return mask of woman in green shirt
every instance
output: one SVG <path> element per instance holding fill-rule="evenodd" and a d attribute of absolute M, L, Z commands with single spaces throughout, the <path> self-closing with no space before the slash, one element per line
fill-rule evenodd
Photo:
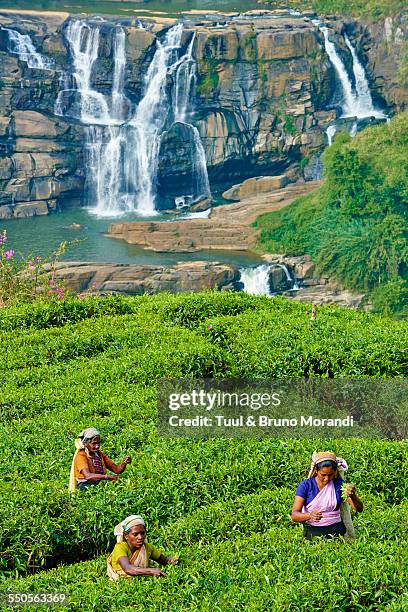
<path fill-rule="evenodd" d="M 164 577 L 167 575 L 159 568 L 149 568 L 149 560 L 152 559 L 161 565 L 176 564 L 180 558 L 176 557 L 167 557 L 161 553 L 158 549 L 146 541 L 146 528 L 145 523 L 142 517 L 134 515 L 128 517 L 116 526 L 114 532 L 117 538 L 117 542 L 112 553 L 107 560 L 107 571 L 108 575 L 111 580 L 116 580 L 120 577 L 131 577 L 141 575 L 146 575 L 160 577 Z"/>

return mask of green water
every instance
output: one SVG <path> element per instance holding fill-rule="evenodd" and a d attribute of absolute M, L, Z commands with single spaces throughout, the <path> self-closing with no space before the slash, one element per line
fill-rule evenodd
<path fill-rule="evenodd" d="M 145 250 L 120 240 L 109 238 L 103 235 L 111 223 L 119 220 L 98 218 L 89 214 L 85 209 L 73 209 L 68 211 L 47 216 L 5 221 L 0 221 L 0 230 L 6 229 L 8 236 L 8 248 L 14 249 L 16 253 L 26 256 L 30 254 L 46 257 L 50 256 L 64 240 L 72 243 L 61 259 L 113 263 L 124 263 L 168 265 L 181 261 L 198 261 L 198 260 L 227 262 L 241 266 L 248 266 L 263 262 L 257 255 L 243 253 L 223 251 L 202 251 L 195 253 L 157 253 Z M 135 216 L 120 218 L 120 221 L 136 220 Z M 74 223 L 81 225 L 81 229 L 73 229 L 68 226 Z M 162 217 L 155 217 L 155 220 L 169 219 L 167 215 Z"/>
<path fill-rule="evenodd" d="M 67 0 L 62 2 L 55 0 L 0 0 L 0 8 L 58 11 L 65 11 L 71 13 L 96 13 L 126 15 L 148 14 L 156 11 L 175 16 L 181 13 L 193 10 L 198 10 L 203 13 L 214 10 L 229 12 L 241 12 L 254 9 L 266 8 L 267 4 L 258 4 L 256 0 L 202 0 L 198 1 L 192 0 L 148 0 L 137 2 L 108 1 L 100 0 L 95 1 Z"/>

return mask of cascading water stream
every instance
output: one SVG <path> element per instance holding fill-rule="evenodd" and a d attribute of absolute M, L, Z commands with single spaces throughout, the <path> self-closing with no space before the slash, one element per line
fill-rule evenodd
<path fill-rule="evenodd" d="M 186 54 L 174 65 L 173 70 L 175 73 L 174 84 L 173 101 L 174 121 L 185 125 L 192 132 L 192 172 L 194 180 L 193 188 L 194 194 L 185 194 L 184 200 L 188 199 L 192 203 L 198 199 L 204 197 L 211 197 L 211 191 L 208 176 L 205 152 L 198 129 L 193 125 L 187 121 L 191 113 L 191 101 L 194 97 L 197 78 L 196 75 L 196 63 L 193 57 L 193 47 L 195 39 L 195 33 L 194 33 L 188 47 Z"/>
<path fill-rule="evenodd" d="M 346 34 L 344 34 L 344 40 L 351 54 L 353 63 L 353 72 L 355 84 L 355 89 L 354 89 L 345 66 L 337 50 L 335 44 L 329 40 L 330 30 L 318 20 L 311 20 L 323 34 L 325 43 L 325 49 L 338 77 L 342 92 L 342 113 L 340 118 L 356 118 L 350 129 L 350 135 L 353 136 L 358 132 L 358 119 L 373 117 L 380 119 L 388 118 L 383 112 L 374 107 L 368 81 L 363 67 L 351 42 Z M 329 147 L 332 143 L 336 131 L 336 124 L 331 124 L 326 131 Z"/>
<path fill-rule="evenodd" d="M 253 295 L 262 295 L 271 296 L 273 295 L 270 288 L 269 275 L 271 268 L 271 264 L 263 264 L 255 267 L 245 268 L 240 269 L 241 276 L 240 279 L 244 286 L 243 291 Z"/>
<path fill-rule="evenodd" d="M 39 53 L 35 48 L 29 36 L 30 35 L 22 34 L 15 30 L 1 26 L 0 27 L 7 32 L 9 41 L 8 48 L 9 53 L 18 56 L 19 60 L 26 62 L 29 68 L 45 70 L 49 70 L 53 69 L 53 61 Z"/>
<path fill-rule="evenodd" d="M 124 30 L 118 25 L 112 33 L 113 63 L 112 90 L 110 98 L 95 90 L 92 84 L 92 72 L 99 53 L 99 24 L 80 21 L 70 21 L 66 31 L 75 69 L 70 87 L 66 87 L 69 78 L 65 77 L 65 88 L 60 92 L 55 107 L 56 114 L 78 118 L 85 125 L 86 145 L 87 189 L 92 212 L 102 216 L 116 216 L 124 212 L 135 211 L 143 215 L 156 215 L 155 199 L 161 135 L 169 121 L 183 123 L 192 132 L 192 168 L 195 195 L 208 196 L 210 192 L 204 151 L 197 128 L 186 121 L 191 115 L 191 104 L 196 78 L 196 65 L 192 53 L 194 36 L 185 54 L 179 59 L 184 25 L 180 23 L 169 29 L 163 41 L 157 40 L 157 47 L 144 79 L 144 88 L 141 100 L 132 112 L 131 105 L 125 94 L 126 38 Z M 168 75 L 173 75 L 174 89 L 168 93 Z M 71 103 L 75 96 L 79 99 L 79 106 Z"/>
<path fill-rule="evenodd" d="M 169 30 L 163 42 L 157 41 L 157 49 L 146 74 L 144 95 L 128 125 L 133 129 L 128 133 L 132 148 L 125 164 L 125 179 L 127 183 L 129 192 L 137 194 L 137 209 L 140 214 L 147 215 L 155 214 L 155 192 L 160 141 L 160 137 L 165 125 L 169 112 L 166 90 L 167 76 L 171 67 L 177 59 L 177 51 L 180 47 L 183 28 L 182 22 L 178 24 Z"/>
<path fill-rule="evenodd" d="M 357 118 L 366 117 L 386 118 L 386 115 L 382 111 L 375 109 L 372 98 L 368 82 L 363 65 L 361 63 L 354 48 L 346 33 L 344 37 L 346 44 L 350 51 L 353 61 L 353 70 L 355 81 L 356 93 L 355 97 L 356 101 L 356 108 L 351 109 L 359 111 L 354 114 Z"/>
<path fill-rule="evenodd" d="M 335 45 L 329 40 L 329 29 L 325 26 L 319 25 L 319 29 L 324 34 L 325 49 L 340 81 L 343 95 L 342 108 L 342 116 L 355 116 L 354 109 L 357 105 L 355 96 L 353 93 L 352 86 L 346 70 L 341 58 L 337 52 Z"/>
<path fill-rule="evenodd" d="M 243 285 L 243 291 L 250 294 L 271 296 L 275 295 L 271 290 L 270 274 L 273 268 L 279 268 L 283 270 L 286 276 L 286 280 L 290 286 L 286 291 L 294 291 L 299 289 L 299 286 L 296 281 L 292 277 L 287 267 L 284 264 L 274 263 L 272 264 L 262 264 L 255 267 L 244 268 L 240 268 L 240 280 Z"/>

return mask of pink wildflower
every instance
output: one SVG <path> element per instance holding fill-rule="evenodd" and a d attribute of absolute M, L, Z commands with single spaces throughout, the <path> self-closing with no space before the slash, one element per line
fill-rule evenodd
<path fill-rule="evenodd" d="M 11 249 L 4 252 L 4 257 L 8 260 L 12 259 L 14 255 L 14 250 L 11 250 Z"/>

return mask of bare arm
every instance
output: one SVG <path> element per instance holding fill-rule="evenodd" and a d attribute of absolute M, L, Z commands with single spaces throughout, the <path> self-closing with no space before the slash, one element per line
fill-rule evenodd
<path fill-rule="evenodd" d="M 110 480 L 114 481 L 118 478 L 115 476 L 104 474 L 99 474 L 90 472 L 88 468 L 82 468 L 81 472 L 86 480 L 91 481 Z"/>
<path fill-rule="evenodd" d="M 305 522 L 311 520 L 316 521 L 320 521 L 322 516 L 321 512 L 317 510 L 309 513 L 302 512 L 304 505 L 305 499 L 299 496 L 295 496 L 293 505 L 291 515 L 292 520 L 296 522 Z"/>
<path fill-rule="evenodd" d="M 165 577 L 166 575 L 161 569 L 157 568 L 146 568 L 136 567 L 130 563 L 128 557 L 124 556 L 119 557 L 118 561 L 123 570 L 129 575 L 132 576 L 144 575 L 148 576 Z"/>
<path fill-rule="evenodd" d="M 349 503 L 356 512 L 362 512 L 363 508 L 363 504 L 362 502 L 356 494 L 356 486 L 354 485 L 348 485 L 346 490 L 347 498 L 348 503 Z"/>
<path fill-rule="evenodd" d="M 110 458 L 103 454 L 103 458 L 105 463 L 106 468 L 108 469 L 115 474 L 121 474 L 125 470 L 127 465 L 131 462 L 131 458 L 128 456 L 125 457 L 122 462 L 118 465 L 113 462 Z"/>

